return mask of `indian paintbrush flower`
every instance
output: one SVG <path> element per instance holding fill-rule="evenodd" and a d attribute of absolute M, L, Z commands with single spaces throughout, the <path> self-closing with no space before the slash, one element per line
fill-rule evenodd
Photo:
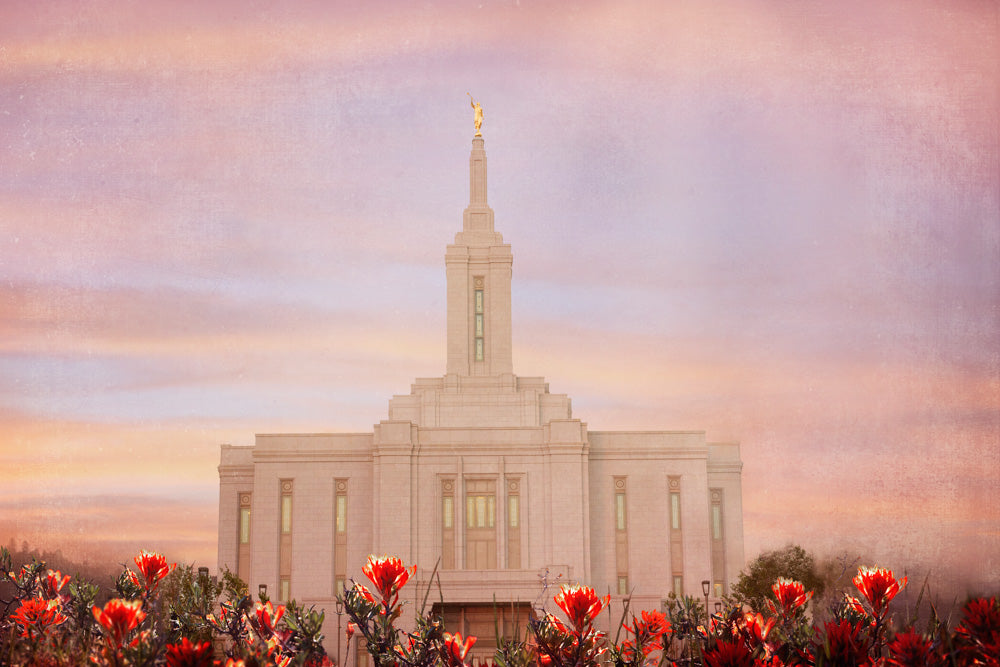
<path fill-rule="evenodd" d="M 415 565 L 408 569 L 399 558 L 387 556 L 379 557 L 370 555 L 366 564 L 362 567 L 362 571 L 371 581 L 382 598 L 382 603 L 387 610 L 395 605 L 398 600 L 398 592 L 407 582 L 416 569 Z"/>
<path fill-rule="evenodd" d="M 211 642 L 193 643 L 185 636 L 180 643 L 166 645 L 166 667 L 211 667 L 215 664 Z"/>
<path fill-rule="evenodd" d="M 262 630 L 266 631 L 266 635 L 269 636 L 275 633 L 277 624 L 284 614 L 286 609 L 284 605 L 280 605 L 276 608 L 273 607 L 270 601 L 262 604 L 257 602 L 255 610 L 258 623 Z"/>
<path fill-rule="evenodd" d="M 867 600 L 876 619 L 881 619 L 887 610 L 889 602 L 907 585 L 907 576 L 897 581 L 892 571 L 887 569 L 862 566 L 852 581 L 866 600 Z"/>
<path fill-rule="evenodd" d="M 103 609 L 97 606 L 93 607 L 92 611 L 95 619 L 104 629 L 104 633 L 108 643 L 115 647 L 121 647 L 131 632 L 145 619 L 146 615 L 142 608 L 142 602 L 138 600 L 134 601 L 127 601 L 119 599 L 113 599 L 106 603 Z"/>
<path fill-rule="evenodd" d="M 463 640 L 462 635 L 458 633 L 453 634 L 445 632 L 443 636 L 444 641 L 442 653 L 442 661 L 445 667 L 464 667 L 467 654 L 478 638 L 472 636 L 468 636 Z"/>
<path fill-rule="evenodd" d="M 704 652 L 704 664 L 708 667 L 754 667 L 755 662 L 752 654 L 742 642 L 732 642 L 720 640 L 711 648 Z"/>
<path fill-rule="evenodd" d="M 780 576 L 771 588 L 778 605 L 768 599 L 768 606 L 771 612 L 784 618 L 790 618 L 813 597 L 813 593 L 805 591 L 804 585 L 800 582 Z"/>
<path fill-rule="evenodd" d="M 567 616 L 577 632 L 581 633 L 590 626 L 593 620 L 603 609 L 608 603 L 610 599 L 609 595 L 599 599 L 592 588 L 580 586 L 564 586 L 554 598 L 555 603 Z"/>
<path fill-rule="evenodd" d="M 67 617 L 60 613 L 58 602 L 45 600 L 41 598 L 30 598 L 22 601 L 11 617 L 14 622 L 20 629 L 20 636 L 31 639 L 39 639 L 43 637 L 48 629 L 66 621 Z"/>
<path fill-rule="evenodd" d="M 165 557 L 157 553 L 142 550 L 133 560 L 138 568 L 141 579 L 135 573 L 129 572 L 130 578 L 132 582 L 143 587 L 148 595 L 155 591 L 161 581 L 175 569 L 177 564 L 168 565 Z"/>
<path fill-rule="evenodd" d="M 658 611 L 651 612 L 643 610 L 641 614 L 641 620 L 632 617 L 632 624 L 624 623 L 623 628 L 628 632 L 634 635 L 634 639 L 625 641 L 622 645 L 622 653 L 625 658 L 630 661 L 636 658 L 637 651 L 641 653 L 644 658 L 654 651 L 663 649 L 663 637 L 670 632 L 670 624 L 663 613 Z"/>
<path fill-rule="evenodd" d="M 894 640 L 887 645 L 890 654 L 885 664 L 894 667 L 930 667 L 941 664 L 941 660 L 934 650 L 932 641 L 911 629 L 906 632 L 897 634 Z"/>

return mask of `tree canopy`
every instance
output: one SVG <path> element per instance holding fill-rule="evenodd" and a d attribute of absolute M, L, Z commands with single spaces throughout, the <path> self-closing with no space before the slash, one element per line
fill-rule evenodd
<path fill-rule="evenodd" d="M 764 610 L 767 599 L 773 598 L 771 587 L 779 577 L 794 579 L 802 583 L 807 590 L 815 592 L 814 599 L 820 598 L 825 590 L 825 581 L 818 569 L 814 557 L 798 545 L 789 545 L 781 549 L 762 553 L 747 566 L 732 589 L 733 598 L 738 602 L 748 605 L 754 610 L 760 612 Z"/>

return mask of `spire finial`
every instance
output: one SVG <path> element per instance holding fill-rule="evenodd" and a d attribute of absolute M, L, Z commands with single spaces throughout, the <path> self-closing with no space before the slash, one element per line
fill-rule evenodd
<path fill-rule="evenodd" d="M 480 137 L 482 136 L 481 130 L 484 114 L 481 105 L 472 98 L 471 93 L 466 93 L 470 98 L 470 102 L 474 112 L 475 136 Z"/>

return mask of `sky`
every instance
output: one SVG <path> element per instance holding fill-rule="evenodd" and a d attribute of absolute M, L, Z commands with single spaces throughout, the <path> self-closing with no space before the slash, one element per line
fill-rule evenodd
<path fill-rule="evenodd" d="M 711 440 L 741 442 L 746 557 L 794 542 L 819 555 L 843 555 L 984 591 L 1000 583 L 1000 16 L 994 2 L 750 2 L 345 2 L 44 1 L 0 4 L 0 536 L 87 558 L 127 558 L 140 548 L 161 550 L 174 560 L 215 566 L 219 444 L 251 444 L 257 432 L 370 431 L 415 378 L 441 376 L 445 369 L 445 247 L 461 228 L 473 128 L 468 93 L 483 105 L 491 207 L 513 254 L 514 371 L 545 378 L 592 430 L 698 429 Z"/>

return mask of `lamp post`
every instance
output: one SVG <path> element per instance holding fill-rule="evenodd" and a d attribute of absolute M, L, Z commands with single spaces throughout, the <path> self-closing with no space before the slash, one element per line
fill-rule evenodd
<path fill-rule="evenodd" d="M 268 600 L 267 593 L 267 584 L 259 584 L 258 591 L 258 595 L 262 604 Z"/>
<path fill-rule="evenodd" d="M 706 632 L 708 629 L 708 625 L 710 624 L 709 611 L 708 601 L 710 590 L 711 582 L 708 580 L 703 580 L 701 583 L 705 600 L 706 628 Z"/>
<path fill-rule="evenodd" d="M 335 603 L 335 609 L 337 616 L 337 666 L 341 667 L 342 663 L 341 662 L 341 618 L 343 611 L 343 601 L 338 597 Z"/>

